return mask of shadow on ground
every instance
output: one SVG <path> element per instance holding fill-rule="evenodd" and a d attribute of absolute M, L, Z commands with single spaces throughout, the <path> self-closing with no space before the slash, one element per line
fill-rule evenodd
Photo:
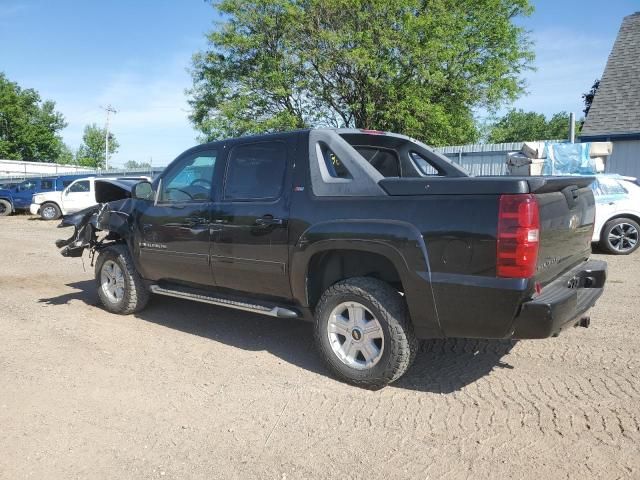
<path fill-rule="evenodd" d="M 167 297 L 153 296 L 147 308 L 134 315 L 139 319 L 250 351 L 267 351 L 287 362 L 321 375 L 330 376 L 314 347 L 312 324 L 297 320 L 279 319 Z M 393 386 L 413 390 L 438 393 L 452 393 L 474 382 L 490 373 L 494 368 L 514 368 L 501 360 L 513 347 L 516 341 L 459 339 L 423 341 L 413 367 Z M 100 308 L 93 280 L 67 284 L 75 291 L 56 297 L 38 300 L 52 306 L 67 304 L 73 301 L 79 301 Z"/>

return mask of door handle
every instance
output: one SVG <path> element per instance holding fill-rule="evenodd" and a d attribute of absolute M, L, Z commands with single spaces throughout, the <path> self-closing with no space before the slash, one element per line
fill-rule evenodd
<path fill-rule="evenodd" d="M 208 221 L 207 219 L 202 217 L 187 217 L 185 222 L 187 226 L 192 227 L 198 226 L 209 222 Z"/>
<path fill-rule="evenodd" d="M 258 226 L 265 227 L 273 225 L 282 225 L 284 224 L 284 220 L 280 218 L 276 218 L 271 215 L 265 215 L 261 217 L 260 217 L 255 220 L 255 224 Z"/>

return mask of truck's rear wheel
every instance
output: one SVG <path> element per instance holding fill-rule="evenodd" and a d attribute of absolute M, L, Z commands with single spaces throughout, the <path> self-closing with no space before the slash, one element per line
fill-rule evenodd
<path fill-rule="evenodd" d="M 8 201 L 0 199 L 0 216 L 7 216 L 11 214 L 12 212 L 11 204 Z"/>
<path fill-rule="evenodd" d="M 634 220 L 627 218 L 616 218 L 606 223 L 602 231 L 600 245 L 603 249 L 609 253 L 619 255 L 626 255 L 632 253 L 640 246 L 639 239 L 640 226 Z"/>
<path fill-rule="evenodd" d="M 61 217 L 61 213 L 60 208 L 54 203 L 49 202 L 44 204 L 40 208 L 40 215 L 43 220 L 55 220 Z"/>
<path fill-rule="evenodd" d="M 95 273 L 99 298 L 104 307 L 110 312 L 125 315 L 139 311 L 145 307 L 149 298 L 149 293 L 135 267 L 126 245 L 112 245 L 101 251 L 96 264 Z"/>
<path fill-rule="evenodd" d="M 409 318 L 405 302 L 398 292 L 385 282 L 373 278 L 360 277 L 344 280 L 332 286 L 324 292 L 316 308 L 315 319 L 315 332 L 316 342 L 321 355 L 330 369 L 340 378 L 350 383 L 371 388 L 378 388 L 396 380 L 404 374 L 414 359 L 418 347 Z"/>

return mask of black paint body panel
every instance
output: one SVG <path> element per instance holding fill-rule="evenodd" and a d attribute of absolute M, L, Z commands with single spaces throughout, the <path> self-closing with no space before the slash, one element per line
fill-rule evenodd
<path fill-rule="evenodd" d="M 587 178 L 476 178 L 457 176 L 438 178 L 386 178 L 378 183 L 386 194 L 374 196 L 315 196 L 310 181 L 309 130 L 237 139 L 195 147 L 176 159 L 213 148 L 219 152 L 210 202 L 195 205 L 163 206 L 135 199 L 126 236 L 141 275 L 148 281 L 181 283 L 294 305 L 309 316 L 314 306 L 309 290 L 310 278 L 319 272 L 309 271 L 315 257 L 331 251 L 360 252 L 381 256 L 393 265 L 398 274 L 417 337 L 457 337 L 507 338 L 528 333 L 521 320 L 534 311 L 535 282 L 547 286 L 566 272 L 581 266 L 589 256 L 590 234 L 594 220 L 594 202 Z M 496 240 L 500 194 L 535 194 L 540 205 L 541 239 L 538 272 L 531 280 L 496 277 Z M 233 202 L 223 200 L 224 167 L 229 151 L 235 146 L 267 139 L 282 142 L 287 168 L 281 196 L 277 200 Z M 260 218 L 277 219 L 277 223 L 261 225 Z M 156 188 L 163 175 L 154 182 Z"/>

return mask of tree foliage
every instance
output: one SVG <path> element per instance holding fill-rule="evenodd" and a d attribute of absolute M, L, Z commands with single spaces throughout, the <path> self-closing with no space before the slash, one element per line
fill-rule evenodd
<path fill-rule="evenodd" d="M 588 114 L 600 84 L 600 80 L 596 79 L 593 84 L 590 90 L 582 95 L 583 102 L 585 107 L 583 111 L 586 119 Z"/>
<path fill-rule="evenodd" d="M 61 152 L 56 162 L 60 164 L 74 164 L 76 160 L 74 153 L 71 148 L 67 145 L 63 143 L 61 146 Z"/>
<path fill-rule="evenodd" d="M 83 137 L 83 141 L 76 154 L 76 160 L 79 165 L 88 167 L 101 168 L 105 168 L 105 151 L 106 129 L 99 127 L 95 124 L 85 126 Z M 118 151 L 119 145 L 113 133 L 109 133 L 109 152 L 110 156 Z"/>
<path fill-rule="evenodd" d="M 569 136 L 569 121 L 570 115 L 566 112 L 561 112 L 554 114 L 548 121 L 544 114 L 533 112 L 527 112 L 520 110 L 512 109 L 489 128 L 488 141 L 491 143 L 501 143 L 527 141 L 555 139 L 567 139 Z M 579 122 L 576 122 L 576 134 L 579 133 Z"/>
<path fill-rule="evenodd" d="M 124 168 L 127 169 L 131 170 L 138 169 L 146 169 L 151 168 L 151 163 L 142 161 L 139 162 L 134 160 L 130 160 L 124 163 Z"/>
<path fill-rule="evenodd" d="M 17 83 L 9 81 L 4 74 L 0 72 L 0 158 L 18 160 L 41 161 L 57 161 L 63 150 L 63 143 L 59 133 L 66 125 L 63 115 L 55 110 L 55 103 L 51 101 L 43 101 L 37 91 L 33 89 L 23 89 Z"/>
<path fill-rule="evenodd" d="M 209 49 L 194 55 L 193 72 L 194 85 L 191 91 L 192 121 L 207 139 L 316 126 L 352 127 L 396 131 L 424 139 L 433 145 L 474 141 L 478 135 L 472 113 L 477 107 L 492 110 L 517 97 L 523 90 L 521 74 L 533 56 L 526 31 L 513 22 L 516 17 L 529 14 L 532 10 L 528 0 L 323 0 L 221 0 L 213 4 L 224 18 L 208 36 Z"/>
<path fill-rule="evenodd" d="M 600 86 L 600 79 L 596 79 L 591 86 L 591 90 L 586 93 L 582 93 L 582 100 L 584 103 L 584 118 L 580 125 L 584 125 L 584 122 L 589 114 L 589 110 L 591 110 L 591 106 Z"/>

